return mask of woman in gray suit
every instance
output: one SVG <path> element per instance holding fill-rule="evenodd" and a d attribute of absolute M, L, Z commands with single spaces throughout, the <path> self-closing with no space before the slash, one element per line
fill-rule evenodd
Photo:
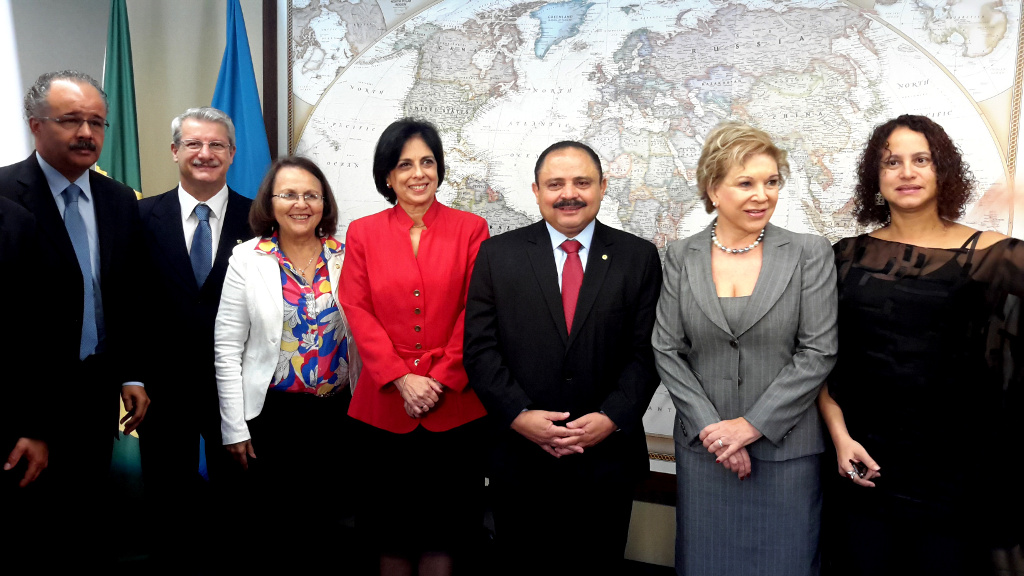
<path fill-rule="evenodd" d="M 674 431 L 678 489 L 676 564 L 677 574 L 702 575 L 743 574 L 792 576 L 817 574 L 820 515 L 819 455 L 825 449 L 815 398 L 834 363 L 837 349 L 835 272 L 830 244 L 823 237 L 794 233 L 768 224 L 789 168 L 784 151 L 776 147 L 765 132 L 737 123 L 724 123 L 707 135 L 697 170 L 699 192 L 709 213 L 717 210 L 716 220 L 702 232 L 669 245 L 653 340 L 659 374 L 674 400 L 678 421 Z"/>

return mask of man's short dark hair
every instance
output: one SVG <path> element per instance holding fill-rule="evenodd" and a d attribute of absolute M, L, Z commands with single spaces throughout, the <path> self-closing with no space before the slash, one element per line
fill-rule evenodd
<path fill-rule="evenodd" d="M 437 186 L 443 183 L 445 171 L 443 147 L 437 128 L 431 123 L 427 121 L 407 117 L 394 122 L 385 129 L 378 140 L 374 156 L 373 169 L 373 176 L 377 190 L 390 204 L 395 205 L 397 201 L 397 194 L 387 186 L 387 177 L 396 166 L 406 143 L 413 137 L 419 136 L 433 153 L 436 162 L 438 179 Z"/>
<path fill-rule="evenodd" d="M 555 151 L 568 148 L 575 148 L 584 151 L 590 156 L 594 163 L 599 174 L 599 181 L 603 181 L 603 173 L 600 159 L 596 152 L 589 146 L 580 142 L 567 140 L 558 142 L 545 149 L 540 155 L 534 168 L 535 183 L 539 185 L 539 173 L 546 158 L 549 154 Z"/>

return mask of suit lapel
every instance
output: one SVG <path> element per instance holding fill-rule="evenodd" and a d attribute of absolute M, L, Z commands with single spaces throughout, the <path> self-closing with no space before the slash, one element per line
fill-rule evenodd
<path fill-rule="evenodd" d="M 799 259 L 799 254 L 791 241 L 791 234 L 787 231 L 769 224 L 763 242 L 762 263 L 760 273 L 752 295 L 744 311 L 735 334 L 739 336 L 748 330 L 765 315 L 778 300 L 790 282 Z"/>
<path fill-rule="evenodd" d="M 591 246 L 588 252 L 586 268 L 573 319 L 574 328 L 569 335 L 567 346 L 571 346 L 576 337 L 580 332 L 599 295 L 611 263 L 616 256 L 614 252 L 613 241 L 605 232 L 605 227 L 599 222 L 595 222 L 595 228 Z"/>
<path fill-rule="evenodd" d="M 164 256 L 164 260 L 172 271 L 179 284 L 191 293 L 195 293 L 197 289 L 194 274 L 185 243 L 177 188 L 161 195 L 160 200 L 153 209 L 151 218 L 152 223 L 151 228 L 154 235 L 156 244 Z"/>
<path fill-rule="evenodd" d="M 228 200 L 224 213 L 220 216 L 221 220 L 221 231 L 219 236 L 217 252 L 209 275 L 206 282 L 200 289 L 204 291 L 210 290 L 219 291 L 223 281 L 233 249 L 242 241 L 252 237 L 248 223 L 248 213 L 249 205 L 244 202 L 244 198 L 229 189 Z M 191 274 L 191 264 L 189 260 L 188 265 Z"/>
<path fill-rule="evenodd" d="M 558 284 L 557 270 L 555 266 L 550 236 L 543 220 L 533 225 L 533 234 L 528 237 L 526 248 L 529 259 L 545 302 L 555 324 L 558 329 L 564 344 L 568 342 L 568 336 Z"/>
<path fill-rule="evenodd" d="M 256 260 L 263 286 L 267 293 L 276 299 L 283 313 L 283 304 L 281 298 L 281 289 L 282 285 L 281 274 L 281 268 L 278 261 L 273 255 L 261 253 Z"/>
<path fill-rule="evenodd" d="M 688 282 L 694 299 L 704 314 L 716 325 L 728 334 L 733 334 L 724 315 L 713 280 L 711 262 L 711 226 L 700 233 L 696 242 L 691 242 L 687 251 L 684 255 Z"/>
<path fill-rule="evenodd" d="M 249 229 L 248 216 L 249 206 L 242 202 L 243 197 L 229 189 L 227 205 L 223 219 L 217 254 L 214 263 L 214 268 L 222 267 L 226 271 L 229 259 L 238 239 L 247 239 L 254 236 Z"/>
<path fill-rule="evenodd" d="M 73 247 L 62 219 L 45 177 L 34 153 L 22 163 L 20 172 L 17 178 L 20 185 L 18 192 L 18 201 L 30 211 L 35 217 L 44 239 L 54 245 L 56 253 L 62 257 L 66 264 L 74 263 L 77 269 L 78 263 Z"/>
<path fill-rule="evenodd" d="M 113 252 L 118 240 L 118 235 L 126 232 L 118 229 L 118 224 L 127 221 L 117 213 L 118 208 L 115 199 L 106 188 L 103 183 L 99 182 L 99 175 L 94 172 L 90 171 L 90 184 L 98 235 L 100 258 L 101 282 L 108 277 L 110 267 L 113 261 Z"/>

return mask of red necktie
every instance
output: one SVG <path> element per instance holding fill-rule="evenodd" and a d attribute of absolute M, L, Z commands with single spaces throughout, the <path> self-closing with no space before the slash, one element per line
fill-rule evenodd
<path fill-rule="evenodd" d="M 579 293 L 582 283 L 584 272 L 578 252 L 582 246 L 580 242 L 573 240 L 566 240 L 560 246 L 567 254 L 562 273 L 562 300 L 565 317 L 567 332 L 571 332 L 574 315 Z"/>

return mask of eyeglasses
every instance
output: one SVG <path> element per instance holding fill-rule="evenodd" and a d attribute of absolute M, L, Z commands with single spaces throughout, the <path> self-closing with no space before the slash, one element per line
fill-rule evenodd
<path fill-rule="evenodd" d="M 301 198 L 308 204 L 321 202 L 323 198 L 322 195 L 314 193 L 306 193 L 300 194 L 293 192 L 288 192 L 280 194 L 272 194 L 273 197 L 279 198 L 285 202 L 294 203 L 298 201 Z"/>
<path fill-rule="evenodd" d="M 62 128 L 66 130 L 72 130 L 76 131 L 80 129 L 83 123 L 88 123 L 91 130 L 101 132 L 110 126 L 109 122 L 101 118 L 96 118 L 86 119 L 73 116 L 57 117 L 38 117 L 34 117 L 39 120 L 50 121 Z"/>
<path fill-rule="evenodd" d="M 219 154 L 227 151 L 230 146 L 226 143 L 219 141 L 204 142 L 199 140 L 190 139 L 181 141 L 181 146 L 192 152 L 199 152 L 206 145 L 212 153 Z"/>

